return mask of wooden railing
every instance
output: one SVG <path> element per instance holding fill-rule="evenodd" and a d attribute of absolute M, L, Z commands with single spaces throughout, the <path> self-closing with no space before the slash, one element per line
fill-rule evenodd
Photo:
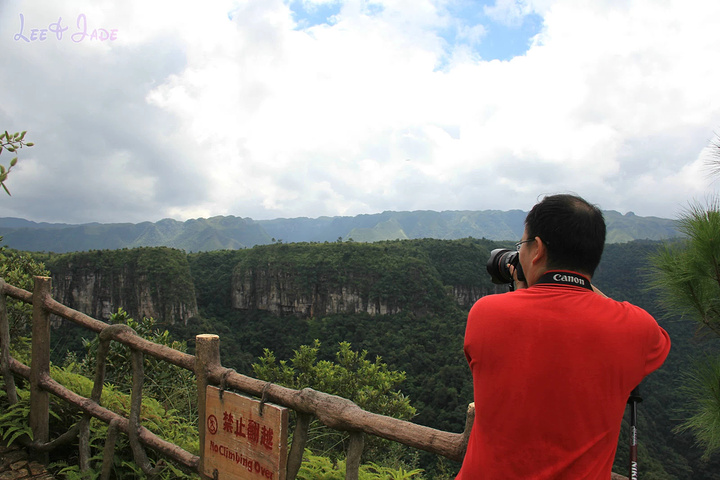
<path fill-rule="evenodd" d="M 346 479 L 357 479 L 365 433 L 439 455 L 455 461 L 462 461 L 474 415 L 472 406 L 468 408 L 464 433 L 446 432 L 366 411 L 349 400 L 310 389 L 294 390 L 243 375 L 221 365 L 219 349 L 219 337 L 215 335 L 197 335 L 196 340 L 196 356 L 191 355 L 145 340 L 125 325 L 110 325 L 72 309 L 52 299 L 50 277 L 35 277 L 35 285 L 32 293 L 0 281 L 0 365 L 10 403 L 17 403 L 14 374 L 27 378 L 30 385 L 30 425 L 33 435 L 32 449 L 36 452 L 47 452 L 59 445 L 78 438 L 81 468 L 87 468 L 90 457 L 88 439 L 89 420 L 92 416 L 110 425 L 101 478 L 108 478 L 116 434 L 118 430 L 128 435 L 135 461 L 147 473 L 153 473 L 142 445 L 148 447 L 204 478 L 203 457 L 205 437 L 205 393 L 207 385 L 236 390 L 294 410 L 298 416 L 287 461 L 287 480 L 294 480 L 299 470 L 312 416 L 332 429 L 349 432 L 350 436 L 346 466 Z M 140 412 L 142 397 L 142 355 L 148 355 L 193 372 L 196 376 L 198 404 L 198 428 L 200 443 L 199 457 L 159 437 L 141 425 Z M 90 398 L 83 397 L 69 390 L 50 377 L 50 317 L 51 313 L 97 333 L 100 340 L 98 360 L 93 389 Z M 99 405 L 105 376 L 104 358 L 111 340 L 129 346 L 133 354 L 133 384 L 129 419 Z M 10 357 L 9 329 L 5 296 L 33 305 L 31 368 Z M 70 431 L 50 442 L 49 421 L 49 394 L 60 398 L 79 408 L 85 414 Z"/>

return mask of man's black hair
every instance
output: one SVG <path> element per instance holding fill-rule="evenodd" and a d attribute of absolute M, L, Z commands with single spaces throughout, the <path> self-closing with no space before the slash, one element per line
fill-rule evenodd
<path fill-rule="evenodd" d="M 580 197 L 568 194 L 548 195 L 531 209 L 525 220 L 525 225 L 529 240 L 539 236 L 546 245 L 548 254 L 548 269 L 564 269 L 592 275 L 600 262 L 606 238 L 606 227 L 601 210 Z"/>

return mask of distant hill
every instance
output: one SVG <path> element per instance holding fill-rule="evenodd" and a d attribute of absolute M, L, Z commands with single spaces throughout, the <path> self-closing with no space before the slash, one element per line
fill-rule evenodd
<path fill-rule="evenodd" d="M 40 251 L 61 253 L 77 251 L 129 248 L 145 246 L 166 246 L 194 252 L 244 248 L 271 243 L 328 242 L 353 240 L 359 242 L 372 242 L 385 240 L 431 238 L 440 239 L 480 238 L 515 241 L 522 236 L 526 212 L 518 210 L 505 211 L 484 210 L 480 211 L 441 211 L 387 212 L 346 217 L 293 218 L 289 219 L 257 220 L 232 216 L 220 216 L 182 221 L 164 219 L 157 222 L 103 224 L 93 223 L 79 225 L 39 223 L 17 218 L 0 218 L 0 232 L 5 246 L 24 251 Z M 604 211 L 608 229 L 607 243 L 623 243 L 635 240 L 660 240 L 679 236 L 673 220 L 655 217 L 640 217 L 631 212 L 624 215 L 614 211 Z"/>

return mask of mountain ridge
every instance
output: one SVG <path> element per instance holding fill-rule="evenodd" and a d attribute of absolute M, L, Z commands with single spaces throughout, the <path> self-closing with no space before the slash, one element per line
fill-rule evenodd
<path fill-rule="evenodd" d="M 373 242 L 387 240 L 430 238 L 451 240 L 470 237 L 501 241 L 515 241 L 522 236 L 526 212 L 519 210 L 456 210 L 437 211 L 420 210 L 416 211 L 385 211 L 380 213 L 351 216 L 278 218 L 269 220 L 255 220 L 231 215 L 192 219 L 182 221 L 166 218 L 156 222 L 126 223 L 99 223 L 73 224 L 38 222 L 12 217 L 0 218 L 0 233 L 4 245 L 18 250 L 63 253 L 77 251 L 166 246 L 192 252 L 248 248 L 258 245 L 277 243 L 326 242 L 343 241 Z M 604 211 L 608 232 L 607 243 L 623 243 L 635 240 L 661 240 L 680 236 L 673 220 L 656 217 L 642 217 L 629 212 L 624 215 L 616 211 Z"/>

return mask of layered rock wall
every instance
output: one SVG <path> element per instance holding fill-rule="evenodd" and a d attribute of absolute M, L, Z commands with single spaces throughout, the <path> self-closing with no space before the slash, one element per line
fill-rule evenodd
<path fill-rule="evenodd" d="M 359 313 L 363 312 L 373 315 L 395 314 L 401 311 L 401 307 L 397 299 L 390 297 L 382 298 L 378 295 L 374 295 L 371 288 L 375 279 L 368 277 L 365 282 L 357 282 L 351 275 L 344 285 L 321 280 L 304 288 L 298 285 L 297 278 L 292 272 L 275 268 L 239 270 L 233 277 L 232 300 L 233 308 L 244 310 L 258 309 L 278 314 L 295 314 L 308 317 L 325 314 L 348 313 Z"/>
<path fill-rule="evenodd" d="M 403 243 L 373 244 L 342 243 L 338 244 L 303 244 L 257 247 L 248 252 L 234 269 L 231 292 L 233 308 L 244 310 L 263 310 L 278 314 L 294 314 L 306 317 L 343 313 L 366 313 L 372 315 L 382 315 L 408 312 L 418 315 L 440 311 L 453 303 L 468 309 L 479 297 L 496 291 L 488 278 L 475 276 L 477 265 L 466 266 L 462 261 L 468 257 L 486 259 L 485 253 L 476 256 L 463 245 L 449 249 L 446 244 L 438 244 L 444 251 L 430 251 Z M 464 273 L 453 267 L 456 263 L 471 273 Z"/>
<path fill-rule="evenodd" d="M 47 265 L 51 272 L 54 298 L 69 307 L 101 320 L 108 320 L 111 314 L 122 308 L 133 318 L 152 317 L 161 322 L 170 323 L 180 322 L 186 323 L 189 318 L 197 315 L 197 305 L 186 256 L 183 252 L 163 248 L 131 249 L 130 250 L 86 252 L 64 255 Z"/>

